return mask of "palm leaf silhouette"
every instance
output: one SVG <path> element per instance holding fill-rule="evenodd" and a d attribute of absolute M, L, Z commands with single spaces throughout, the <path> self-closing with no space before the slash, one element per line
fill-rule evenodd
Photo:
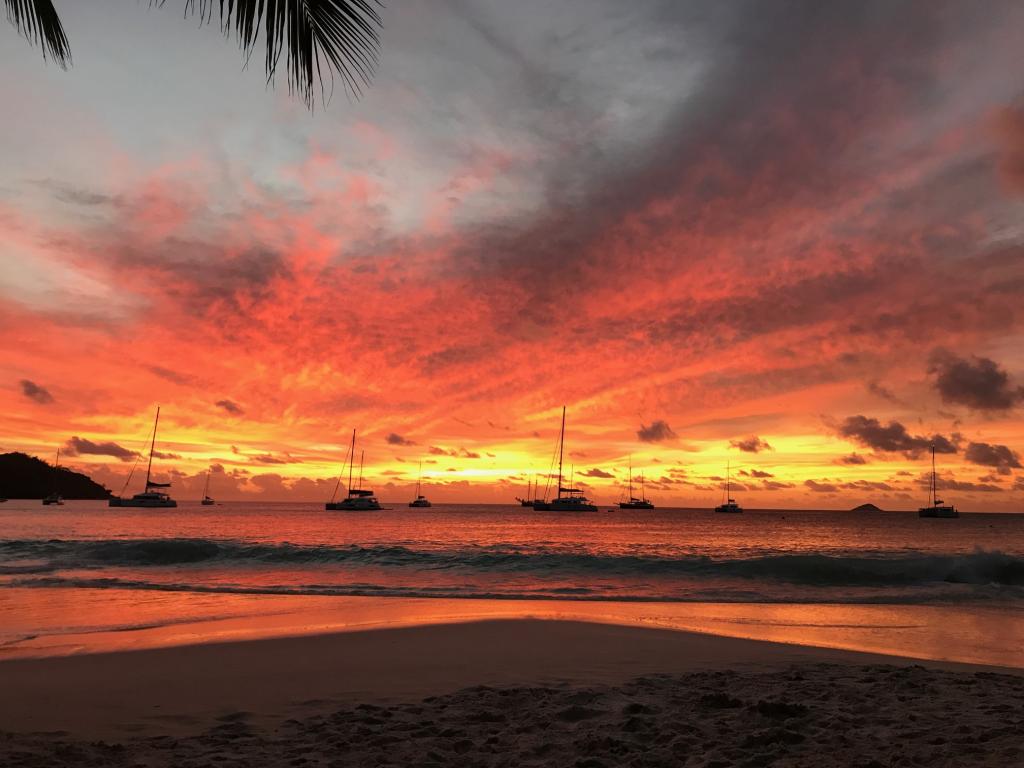
<path fill-rule="evenodd" d="M 22 35 L 32 43 L 41 46 L 44 58 L 48 55 L 62 68 L 66 68 L 71 61 L 70 47 L 58 15 L 51 0 L 4 0 L 8 19 Z"/>
<path fill-rule="evenodd" d="M 235 36 L 247 60 L 252 55 L 261 34 L 266 44 L 265 66 L 268 83 L 273 83 L 283 55 L 289 92 L 297 93 L 311 109 L 315 104 L 317 83 L 322 97 L 326 99 L 325 76 L 339 75 L 347 90 L 358 96 L 369 82 L 378 63 L 381 0 L 185 0 L 184 7 L 186 15 L 197 15 L 204 22 L 211 21 L 216 11 L 223 33 Z M 63 68 L 71 62 L 70 47 L 52 0 L 4 0 L 9 21 L 31 42 L 42 46 L 44 57 L 49 55 Z M 151 5 L 163 6 L 167 0 L 151 0 Z"/>

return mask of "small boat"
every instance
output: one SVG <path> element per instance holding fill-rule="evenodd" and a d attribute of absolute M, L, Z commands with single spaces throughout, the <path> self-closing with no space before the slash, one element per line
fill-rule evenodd
<path fill-rule="evenodd" d="M 432 506 L 431 502 L 424 496 L 421 493 L 422 461 L 419 462 L 419 471 L 416 490 L 416 498 L 407 505 L 411 508 L 428 508 Z"/>
<path fill-rule="evenodd" d="M 629 468 L 629 472 L 628 493 L 629 497 L 627 501 L 620 501 L 618 505 L 620 509 L 655 509 L 654 504 L 646 498 L 644 487 L 644 476 L 641 472 L 641 497 L 638 498 L 633 495 L 631 459 L 630 457 Z"/>
<path fill-rule="evenodd" d="M 42 505 L 63 505 L 64 501 L 58 490 L 59 480 L 59 456 L 60 450 L 58 447 L 56 454 L 56 459 L 54 467 L 54 490 L 48 495 L 42 499 Z"/>
<path fill-rule="evenodd" d="M 714 511 L 720 513 L 742 513 L 743 509 L 735 500 L 731 498 L 731 467 L 727 462 L 727 474 L 725 494 L 725 502 L 715 507 Z"/>
<path fill-rule="evenodd" d="M 171 487 L 171 483 L 159 483 L 152 481 L 151 476 L 153 454 L 154 454 L 160 411 L 159 405 L 156 411 L 148 462 L 145 487 L 143 492 L 135 494 L 131 498 L 111 497 L 108 502 L 109 507 L 176 508 L 178 503 L 168 495 L 163 489 Z M 125 490 L 131 480 L 134 470 L 134 466 L 124 486 Z"/>
<path fill-rule="evenodd" d="M 538 507 L 538 504 L 545 505 L 544 500 L 537 495 L 537 484 L 534 477 L 532 487 L 529 479 L 528 484 L 527 493 L 525 498 L 519 497 L 515 497 L 516 501 L 523 507 L 528 507 L 536 509 L 548 507 Z"/>
<path fill-rule="evenodd" d="M 570 482 L 570 487 L 563 487 L 563 459 L 566 409 L 563 405 L 559 445 L 558 487 L 556 497 L 549 502 L 542 499 L 539 506 L 536 501 L 533 506 L 535 510 L 563 511 L 567 512 L 588 511 L 597 511 L 597 507 L 586 498 L 582 490 L 571 487 L 574 483 Z"/>
<path fill-rule="evenodd" d="M 380 510 L 381 506 L 373 491 L 362 488 L 363 460 L 364 456 L 361 452 L 360 469 L 358 479 L 358 488 L 353 488 L 352 481 L 356 432 L 353 429 L 348 461 L 349 476 L 348 481 L 348 489 L 346 497 L 336 501 L 337 490 L 340 485 L 340 477 L 334 493 L 330 501 L 325 504 L 325 509 L 331 511 L 363 511 Z"/>
<path fill-rule="evenodd" d="M 207 506 L 215 504 L 215 500 L 208 495 L 211 471 L 209 468 L 208 471 L 205 483 L 203 496 L 201 501 L 201 505 Z"/>
<path fill-rule="evenodd" d="M 937 497 L 937 478 L 935 464 L 935 448 L 932 444 L 931 449 L 932 466 L 930 487 L 929 490 L 929 505 L 925 507 L 919 508 L 918 513 L 920 518 L 958 518 L 959 514 L 957 510 L 954 506 L 945 504 L 942 500 Z"/>

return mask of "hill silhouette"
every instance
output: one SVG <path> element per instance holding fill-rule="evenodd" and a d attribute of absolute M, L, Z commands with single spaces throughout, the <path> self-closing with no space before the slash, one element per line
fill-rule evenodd
<path fill-rule="evenodd" d="M 0 454 L 0 496 L 9 498 L 40 499 L 56 490 L 66 499 L 105 499 L 110 497 L 110 491 L 87 476 L 62 467 L 55 476 L 53 466 L 43 460 L 18 452 Z"/>
<path fill-rule="evenodd" d="M 850 510 L 856 512 L 863 511 L 883 511 L 882 509 L 875 505 L 871 503 L 866 503 L 858 506 Z"/>

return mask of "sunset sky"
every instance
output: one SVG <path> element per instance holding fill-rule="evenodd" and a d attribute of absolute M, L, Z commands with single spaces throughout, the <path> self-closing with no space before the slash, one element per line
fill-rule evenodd
<path fill-rule="evenodd" d="M 1024 502 L 1024 150 L 1024 4 L 1017 2 L 500 2 L 391 2 L 384 10 L 380 69 L 361 99 L 347 97 L 339 81 L 330 102 L 311 113 L 280 83 L 269 89 L 256 62 L 246 69 L 236 43 L 182 15 L 181 2 L 59 1 L 75 64 L 64 72 L 0 23 L 0 451 L 24 451 L 50 461 L 60 445 L 67 463 L 119 492 L 161 405 L 158 474 L 179 500 L 198 497 L 209 465 L 217 499 L 321 500 L 331 494 L 353 428 L 358 430 L 369 483 L 385 501 L 410 498 L 419 460 L 433 501 L 509 502 L 532 473 L 548 472 L 563 403 L 568 407 L 567 447 L 577 483 L 602 504 L 618 499 L 629 457 L 658 505 L 711 505 L 731 461 L 738 500 L 747 507 L 914 508 L 924 503 L 928 445 L 937 445 L 945 499 L 965 510 L 1022 510 Z"/>

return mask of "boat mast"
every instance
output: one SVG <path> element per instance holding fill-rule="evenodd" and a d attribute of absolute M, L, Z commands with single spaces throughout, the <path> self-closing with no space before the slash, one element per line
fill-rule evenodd
<path fill-rule="evenodd" d="M 645 487 L 644 480 L 644 475 L 641 471 L 641 500 L 646 501 Z"/>
<path fill-rule="evenodd" d="M 726 499 L 727 503 L 730 499 L 731 491 L 730 481 L 731 475 L 731 463 L 727 460 L 727 478 Z"/>
<path fill-rule="evenodd" d="M 60 450 L 59 445 L 56 452 L 56 457 L 54 469 L 54 482 L 53 480 L 54 494 L 56 494 L 59 490 L 59 460 Z"/>
<path fill-rule="evenodd" d="M 932 443 L 931 450 L 932 466 L 930 496 L 930 503 L 933 507 L 937 505 L 936 494 L 936 479 L 935 456 L 935 447 Z"/>
<path fill-rule="evenodd" d="M 359 474 L 358 483 L 359 490 L 362 490 L 362 485 L 363 471 L 365 451 L 361 451 L 360 470 Z"/>
<path fill-rule="evenodd" d="M 160 412 L 160 407 L 158 406 L 157 408 L 152 437 L 151 446 L 147 468 L 146 485 L 146 491 L 148 491 L 151 483 L 151 470 L 153 455 L 155 448 L 155 442 Z"/>
<path fill-rule="evenodd" d="M 353 428 L 349 457 L 349 473 L 347 489 L 348 495 L 352 496 L 352 479 L 354 459 L 354 449 L 356 430 Z"/>
<path fill-rule="evenodd" d="M 562 482 L 563 460 L 564 435 L 565 427 L 566 407 L 563 406 L 562 420 L 561 424 L 559 450 L 558 490 L 558 497 L 560 498 L 562 494 Z"/>
<path fill-rule="evenodd" d="M 204 487 L 204 491 L 203 496 L 204 498 L 208 497 L 208 491 L 209 487 L 210 475 L 211 470 L 209 468 L 208 471 Z"/>
<path fill-rule="evenodd" d="M 633 497 L 632 478 L 632 474 L 631 455 L 630 453 L 628 467 L 629 467 L 628 488 L 628 493 L 631 501 Z"/>

